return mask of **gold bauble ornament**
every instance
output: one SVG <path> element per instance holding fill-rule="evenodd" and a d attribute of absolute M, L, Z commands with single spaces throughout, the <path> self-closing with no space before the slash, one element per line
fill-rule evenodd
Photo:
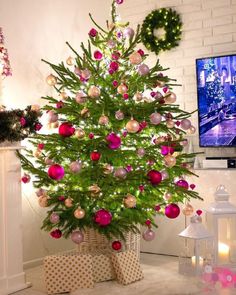
<path fill-rule="evenodd" d="M 126 128 L 129 133 L 136 133 L 138 130 L 139 132 L 140 126 L 139 124 L 136 120 L 132 119 L 128 122 L 127 121 Z"/>
<path fill-rule="evenodd" d="M 33 156 L 37 158 L 41 158 L 40 157 L 42 153 L 41 150 L 38 149 L 33 152 Z"/>
<path fill-rule="evenodd" d="M 90 113 L 88 108 L 83 108 L 81 111 L 81 116 L 86 118 L 90 116 Z"/>
<path fill-rule="evenodd" d="M 101 125 L 108 125 L 109 121 L 109 118 L 107 116 L 103 115 L 99 118 L 98 124 L 99 123 Z"/>
<path fill-rule="evenodd" d="M 143 97 L 142 93 L 138 92 L 134 95 L 134 100 L 136 101 L 140 101 L 144 98 Z"/>
<path fill-rule="evenodd" d="M 187 133 L 192 134 L 194 134 L 196 131 L 196 129 L 192 124 L 189 129 L 188 128 Z"/>
<path fill-rule="evenodd" d="M 88 96 L 93 97 L 91 98 L 96 98 L 100 96 L 100 89 L 96 86 L 93 85 L 92 87 L 91 85 L 88 91 Z"/>
<path fill-rule="evenodd" d="M 137 65 L 141 63 L 142 61 L 142 57 L 138 52 L 134 52 L 129 56 L 129 60 L 132 65 Z"/>
<path fill-rule="evenodd" d="M 193 214 L 194 210 L 194 209 L 191 204 L 188 203 L 183 207 L 182 212 L 185 216 L 189 216 Z"/>
<path fill-rule="evenodd" d="M 61 91 L 59 95 L 60 99 L 65 100 L 68 98 L 68 94 L 64 91 L 62 91 L 62 93 Z"/>
<path fill-rule="evenodd" d="M 177 102 L 176 101 L 176 94 L 172 92 L 168 92 L 164 98 L 165 102 L 165 103 L 170 104 Z"/>
<path fill-rule="evenodd" d="M 96 197 L 98 196 L 101 191 L 101 189 L 97 184 L 93 184 L 93 185 L 89 187 L 89 191 L 91 192 L 91 196 Z"/>
<path fill-rule="evenodd" d="M 156 83 L 157 86 L 161 88 L 163 88 L 165 86 L 165 82 L 163 81 L 159 81 L 159 79 Z"/>
<path fill-rule="evenodd" d="M 128 91 L 128 87 L 124 84 L 123 83 L 121 84 L 117 87 L 117 92 L 122 95 L 124 94 Z"/>
<path fill-rule="evenodd" d="M 69 198 L 67 198 L 64 202 L 65 206 L 69 208 L 73 206 L 73 200 Z"/>
<path fill-rule="evenodd" d="M 48 196 L 47 195 L 43 195 L 39 197 L 38 200 L 39 206 L 44 208 L 47 207 L 48 207 Z"/>
<path fill-rule="evenodd" d="M 67 65 L 71 66 L 75 64 L 75 59 L 73 57 L 69 56 L 66 60 Z"/>
<path fill-rule="evenodd" d="M 114 169 L 112 165 L 108 164 L 105 164 L 104 167 L 103 173 L 106 175 L 108 175 L 112 173 Z"/>
<path fill-rule="evenodd" d="M 80 139 L 84 138 L 85 136 L 85 131 L 83 129 L 79 128 L 75 131 L 75 136 Z"/>
<path fill-rule="evenodd" d="M 176 123 L 172 120 L 167 120 L 166 122 L 166 126 L 169 128 L 174 128 L 175 124 Z"/>
<path fill-rule="evenodd" d="M 124 204 L 126 208 L 134 208 L 136 205 L 136 200 L 135 196 L 131 195 L 132 194 L 127 194 L 124 200 Z"/>
<path fill-rule="evenodd" d="M 78 207 L 74 212 L 74 216 L 75 218 L 80 219 L 84 218 L 85 214 L 85 210 L 80 207 Z"/>
<path fill-rule="evenodd" d="M 40 110 L 40 106 L 36 104 L 35 105 L 31 105 L 31 110 L 34 111 L 39 112 Z"/>
<path fill-rule="evenodd" d="M 55 76 L 52 74 L 50 74 L 46 79 L 47 84 L 50 86 L 55 86 L 57 84 L 57 80 L 56 76 Z"/>
<path fill-rule="evenodd" d="M 164 161 L 166 166 L 171 168 L 171 167 L 175 166 L 176 162 L 176 158 L 170 154 L 169 154 L 164 157 Z"/>

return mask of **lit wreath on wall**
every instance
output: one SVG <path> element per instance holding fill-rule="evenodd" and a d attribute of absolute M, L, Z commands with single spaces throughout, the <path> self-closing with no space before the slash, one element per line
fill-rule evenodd
<path fill-rule="evenodd" d="M 182 23 L 179 14 L 175 11 L 171 9 L 162 8 L 157 10 L 152 11 L 145 19 L 142 26 L 141 33 L 141 38 L 143 43 L 147 49 L 157 54 L 161 51 L 169 50 L 177 46 L 181 38 L 181 33 Z M 157 34 L 155 34 L 154 30 L 157 30 Z"/>

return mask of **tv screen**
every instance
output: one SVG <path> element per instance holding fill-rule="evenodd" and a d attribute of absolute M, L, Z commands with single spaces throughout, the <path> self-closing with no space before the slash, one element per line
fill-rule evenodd
<path fill-rule="evenodd" d="M 221 56 L 196 59 L 197 84 L 198 102 L 199 124 L 199 139 L 201 147 L 236 147 L 236 54 L 234 55 Z"/>

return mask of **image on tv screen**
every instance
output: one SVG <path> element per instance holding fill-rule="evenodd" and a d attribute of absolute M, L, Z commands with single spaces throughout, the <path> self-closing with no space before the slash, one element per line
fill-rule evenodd
<path fill-rule="evenodd" d="M 236 146 L 236 54 L 225 56 L 196 59 L 197 83 L 198 101 L 199 123 L 199 129 L 200 147 L 207 147 Z"/>

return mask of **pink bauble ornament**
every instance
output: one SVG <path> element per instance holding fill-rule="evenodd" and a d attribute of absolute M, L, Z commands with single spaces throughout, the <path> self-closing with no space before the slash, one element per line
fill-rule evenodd
<path fill-rule="evenodd" d="M 134 52 L 129 56 L 129 60 L 132 65 L 139 65 L 142 61 L 142 57 L 138 52 Z"/>
<path fill-rule="evenodd" d="M 168 92 L 165 97 L 165 99 L 164 97 L 165 103 L 170 104 L 177 102 L 176 101 L 176 94 L 172 92 Z"/>
<path fill-rule="evenodd" d="M 118 251 L 122 248 L 122 245 L 120 241 L 114 241 L 113 243 L 112 241 L 112 246 L 113 250 Z"/>
<path fill-rule="evenodd" d="M 106 126 L 104 125 L 108 125 L 109 121 L 109 118 L 107 116 L 103 115 L 99 118 L 98 124 L 99 123 L 101 125 Z"/>
<path fill-rule="evenodd" d="M 145 54 L 143 50 L 141 49 L 140 48 L 137 52 L 142 56 L 146 55 Z"/>
<path fill-rule="evenodd" d="M 168 119 L 167 121 L 166 119 L 166 126 L 169 128 L 174 128 L 175 126 L 175 122 L 172 120 Z"/>
<path fill-rule="evenodd" d="M 116 46 L 116 42 L 114 40 L 110 40 L 107 42 L 107 46 L 110 48 L 114 48 Z"/>
<path fill-rule="evenodd" d="M 59 222 L 60 220 L 60 218 L 58 214 L 53 212 L 50 216 L 50 218 L 49 218 L 51 223 L 55 224 Z"/>
<path fill-rule="evenodd" d="M 119 5 L 123 3 L 125 1 L 123 0 L 116 0 L 116 3 Z"/>
<path fill-rule="evenodd" d="M 92 87 L 91 85 L 88 91 L 88 96 L 92 97 L 93 98 L 98 98 L 100 95 L 100 89 L 96 86 L 93 85 Z"/>
<path fill-rule="evenodd" d="M 81 76 L 85 81 L 89 80 L 90 76 L 91 78 L 91 72 L 87 69 L 85 69 L 81 71 Z"/>
<path fill-rule="evenodd" d="M 75 244 L 79 244 L 83 242 L 84 240 L 84 236 L 82 232 L 80 231 L 74 231 L 74 233 L 73 231 L 71 235 L 71 239 Z"/>
<path fill-rule="evenodd" d="M 112 59 L 114 60 L 118 60 L 119 59 L 121 54 L 117 51 L 116 51 L 112 53 Z"/>
<path fill-rule="evenodd" d="M 53 123 L 58 121 L 58 114 L 56 113 L 52 110 L 50 110 L 50 112 L 49 110 L 47 114 L 48 118 L 48 123 Z"/>
<path fill-rule="evenodd" d="M 63 167 L 57 164 L 56 164 L 49 166 L 48 173 L 49 177 L 55 180 L 61 180 L 63 178 L 65 174 L 64 169 Z"/>
<path fill-rule="evenodd" d="M 99 51 L 98 50 L 94 52 L 94 58 L 97 60 L 101 60 L 103 56 L 103 54 Z"/>
<path fill-rule="evenodd" d="M 149 67 L 145 64 L 141 64 L 143 65 L 140 65 L 138 69 L 138 73 L 142 76 L 144 76 L 148 75 L 150 71 Z"/>
<path fill-rule="evenodd" d="M 75 131 L 75 128 L 72 126 L 73 125 L 67 122 L 63 123 L 59 126 L 59 127 L 58 131 L 61 136 L 64 137 L 69 137 L 73 135 Z"/>
<path fill-rule="evenodd" d="M 172 167 L 176 165 L 176 158 L 170 154 L 166 155 L 164 158 L 164 162 L 166 166 L 171 168 Z"/>
<path fill-rule="evenodd" d="M 178 205 L 173 203 L 170 204 L 165 207 L 165 214 L 168 218 L 173 219 L 178 217 L 180 213 L 180 209 Z"/>
<path fill-rule="evenodd" d="M 27 183 L 29 183 L 31 178 L 30 175 L 26 174 L 24 174 L 21 179 L 22 182 L 26 184 Z"/>
<path fill-rule="evenodd" d="M 185 189 L 188 189 L 189 187 L 189 185 L 187 181 L 183 179 L 181 179 L 177 181 L 176 184 L 176 185 Z"/>
<path fill-rule="evenodd" d="M 117 120 L 123 120 L 124 118 L 124 113 L 122 111 L 118 110 L 117 112 L 116 110 L 115 117 Z"/>
<path fill-rule="evenodd" d="M 150 241 L 154 240 L 155 236 L 155 232 L 151 229 L 150 228 L 146 229 L 143 233 L 142 236 L 145 241 Z"/>
<path fill-rule="evenodd" d="M 79 161 L 75 161 L 71 163 L 69 167 L 71 172 L 74 173 L 79 173 L 81 171 L 82 167 L 82 162 Z"/>
<path fill-rule="evenodd" d="M 75 99 L 78 104 L 82 104 L 86 102 L 87 98 L 86 100 L 86 96 L 85 93 L 84 93 L 80 91 L 80 92 L 77 93 Z"/>
<path fill-rule="evenodd" d="M 39 197 L 43 195 L 46 195 L 46 190 L 42 188 L 40 188 L 35 192 L 37 196 L 38 197 Z"/>
<path fill-rule="evenodd" d="M 151 124 L 156 125 L 160 124 L 162 120 L 162 116 L 158 113 L 154 112 L 156 113 L 152 113 L 149 118 L 150 118 L 150 120 Z"/>
<path fill-rule="evenodd" d="M 127 175 L 127 170 L 123 168 L 117 168 L 114 173 L 114 176 L 117 178 L 121 179 L 125 179 Z"/>
<path fill-rule="evenodd" d="M 130 133 L 136 133 L 138 132 L 140 127 L 138 122 L 136 120 L 132 119 L 131 120 L 127 122 L 126 126 L 126 130 Z"/>
<path fill-rule="evenodd" d="M 143 157 L 144 156 L 146 152 L 144 148 L 138 148 L 137 150 L 137 154 L 139 157 Z"/>
<path fill-rule="evenodd" d="M 162 180 L 162 174 L 158 171 L 154 170 L 150 170 L 147 174 L 148 179 L 151 183 L 154 186 L 158 185 Z"/>
<path fill-rule="evenodd" d="M 106 226 L 110 224 L 112 220 L 112 214 L 108 211 L 104 209 L 101 209 L 99 210 L 95 213 L 94 220 L 98 225 L 102 226 Z"/>
<path fill-rule="evenodd" d="M 106 139 L 108 143 L 108 147 L 111 149 L 115 149 L 113 150 L 120 148 L 121 144 L 121 139 L 119 135 L 118 137 L 118 135 L 114 133 L 110 133 L 106 138 Z"/>
<path fill-rule="evenodd" d="M 180 124 L 181 128 L 185 130 L 188 130 L 191 126 L 191 121 L 188 119 L 183 119 Z"/>
<path fill-rule="evenodd" d="M 56 104 L 56 108 L 59 109 L 63 107 L 64 106 L 64 102 L 62 101 L 58 101 Z"/>
<path fill-rule="evenodd" d="M 125 28 L 125 30 L 123 32 L 124 37 L 129 38 L 133 38 L 133 37 L 135 33 L 133 29 L 129 27 Z"/>
<path fill-rule="evenodd" d="M 27 122 L 25 118 L 23 117 L 21 117 L 20 120 L 20 124 L 23 128 L 25 126 Z"/>

